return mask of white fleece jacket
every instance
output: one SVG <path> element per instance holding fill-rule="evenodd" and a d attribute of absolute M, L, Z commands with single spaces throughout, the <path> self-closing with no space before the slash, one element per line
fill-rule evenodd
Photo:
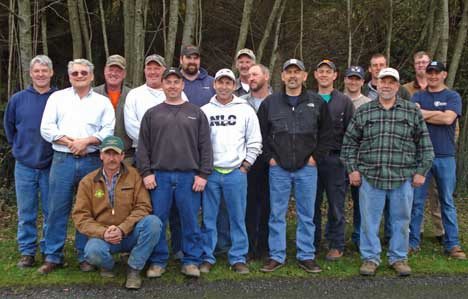
<path fill-rule="evenodd" d="M 214 167 L 231 169 L 240 167 L 244 159 L 253 165 L 258 155 L 261 154 L 262 144 L 262 138 L 258 119 L 254 109 L 243 99 L 235 96 L 231 102 L 225 105 L 218 102 L 215 95 L 211 98 L 210 102 L 201 108 L 206 115 L 210 125 L 214 159 Z"/>

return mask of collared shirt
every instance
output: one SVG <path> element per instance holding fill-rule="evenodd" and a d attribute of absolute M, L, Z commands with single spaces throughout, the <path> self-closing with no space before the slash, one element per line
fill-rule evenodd
<path fill-rule="evenodd" d="M 426 125 L 419 109 L 412 103 L 398 98 L 395 104 L 388 110 L 383 107 L 379 101 L 372 101 L 360 107 L 356 112 L 351 121 L 346 132 L 342 149 L 341 158 L 346 165 L 348 173 L 359 171 L 374 187 L 382 189 L 395 189 L 415 174 L 425 175 L 431 166 L 434 155 L 432 146 Z"/>
<path fill-rule="evenodd" d="M 117 183 L 117 181 L 120 175 L 120 170 L 114 174 L 110 179 L 107 175 L 103 168 L 102 172 L 107 189 L 109 196 L 109 200 L 113 210 L 114 210 L 114 203 L 115 187 Z"/>
<path fill-rule="evenodd" d="M 46 105 L 41 124 L 41 134 L 44 139 L 52 144 L 53 149 L 60 152 L 71 153 L 67 146 L 58 144 L 53 142 L 65 136 L 72 138 L 85 138 L 93 136 L 102 141 L 106 136 L 113 135 L 115 123 L 115 115 L 113 106 L 107 98 L 95 92 L 91 89 L 85 97 L 80 98 L 73 88 L 71 87 L 56 92 L 51 95 Z M 98 146 L 94 145 L 87 146 L 87 153 L 98 151 Z"/>
<path fill-rule="evenodd" d="M 128 136 L 132 139 L 134 148 L 137 148 L 140 127 L 143 117 L 147 110 L 159 104 L 163 103 L 166 99 L 166 97 L 162 89 L 154 89 L 145 84 L 131 90 L 130 91 L 127 96 L 124 109 L 124 113 L 125 129 Z M 188 100 L 184 92 L 182 92 L 182 99 L 187 102 Z"/>

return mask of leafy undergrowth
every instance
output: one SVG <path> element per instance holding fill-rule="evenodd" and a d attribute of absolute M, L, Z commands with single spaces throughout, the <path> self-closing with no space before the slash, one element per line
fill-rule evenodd
<path fill-rule="evenodd" d="M 0 287 L 10 287 L 19 288 L 33 286 L 47 286 L 54 285 L 65 286 L 75 284 L 91 284 L 95 285 L 112 284 L 119 285 L 123 284 L 125 277 L 125 267 L 117 261 L 116 269 L 117 277 L 110 279 L 101 278 L 98 272 L 84 273 L 79 271 L 73 248 L 73 230 L 70 223 L 68 237 L 65 250 L 66 266 L 48 275 L 37 274 L 37 268 L 42 260 L 38 253 L 36 267 L 29 269 L 18 269 L 16 266 L 19 256 L 15 239 L 16 231 L 16 220 L 15 211 L 11 209 L 2 212 L 0 223 L 0 269 Z M 255 279 L 282 278 L 309 278 L 313 277 L 328 278 L 344 278 L 358 276 L 358 271 L 360 264 L 359 254 L 349 239 L 352 227 L 351 222 L 347 223 L 347 245 L 344 258 L 337 262 L 329 262 L 325 260 L 326 250 L 322 250 L 318 257 L 318 262 L 324 271 L 319 274 L 308 274 L 298 267 L 295 258 L 295 242 L 294 238 L 295 226 L 294 215 L 292 211 L 289 215 L 288 236 L 288 256 L 286 265 L 273 273 L 266 274 L 259 271 L 262 265 L 261 261 L 254 261 L 249 263 L 251 274 L 241 276 L 231 271 L 225 257 L 220 257 L 211 272 L 201 277 L 200 281 Z M 409 262 L 413 270 L 413 275 L 441 274 L 447 275 L 468 274 L 468 261 L 460 261 L 451 259 L 444 255 L 442 246 L 433 238 L 431 221 L 426 221 L 425 230 L 421 251 L 411 256 Z M 458 213 L 459 228 L 461 244 L 468 248 L 468 198 L 458 198 L 456 202 Z M 180 266 L 178 262 L 170 260 L 166 274 L 158 280 L 162 283 L 184 283 L 187 279 L 180 272 Z M 394 272 L 387 266 L 386 251 L 384 250 L 382 254 L 383 261 L 378 271 L 378 276 L 394 276 Z M 347 219 L 352 219 L 349 205 L 347 205 Z M 115 260 L 119 261 L 118 255 Z"/>

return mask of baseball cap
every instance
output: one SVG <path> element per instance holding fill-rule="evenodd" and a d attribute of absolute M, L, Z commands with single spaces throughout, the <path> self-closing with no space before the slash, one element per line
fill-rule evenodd
<path fill-rule="evenodd" d="M 432 70 L 434 70 L 438 72 L 446 71 L 446 67 L 445 66 L 442 62 L 436 61 L 432 61 L 426 68 L 426 72 Z"/>
<path fill-rule="evenodd" d="M 107 150 L 111 149 L 115 151 L 120 154 L 123 152 L 124 148 L 124 144 L 121 138 L 116 136 L 107 136 L 102 142 L 100 146 L 100 151 L 103 152 L 107 151 Z"/>
<path fill-rule="evenodd" d="M 305 67 L 303 62 L 301 60 L 295 59 L 288 59 L 283 65 L 282 71 L 283 69 L 283 71 L 287 69 L 290 66 L 294 65 L 296 66 L 303 71 L 305 71 Z"/>
<path fill-rule="evenodd" d="M 164 79 L 171 75 L 174 75 L 182 79 L 183 77 L 183 76 L 178 68 L 172 67 L 170 67 L 163 72 L 162 77 Z"/>
<path fill-rule="evenodd" d="M 221 69 L 215 74 L 215 80 L 217 80 L 223 77 L 227 77 L 234 81 L 236 80 L 235 77 L 234 72 L 233 74 L 232 70 L 225 68 Z"/>
<path fill-rule="evenodd" d="M 188 56 L 194 54 L 196 54 L 200 56 L 200 52 L 198 47 L 193 45 L 186 45 L 182 47 L 181 52 L 181 56 Z"/>
<path fill-rule="evenodd" d="M 115 54 L 117 55 L 112 55 L 108 57 L 106 62 L 106 66 L 112 66 L 114 65 L 119 67 L 125 70 L 126 68 L 126 62 L 125 58 L 120 55 L 119 55 Z"/>
<path fill-rule="evenodd" d="M 360 79 L 364 79 L 365 75 L 364 69 L 360 66 L 350 66 L 345 72 L 345 77 L 356 76 L 360 78 Z"/>
<path fill-rule="evenodd" d="M 324 64 L 329 66 L 329 67 L 333 69 L 333 71 L 336 71 L 336 67 L 334 63 L 331 60 L 325 59 L 321 61 L 316 65 L 316 69 L 317 69 L 323 65 L 324 65 Z"/>
<path fill-rule="evenodd" d="M 385 77 L 392 77 L 397 81 L 401 80 L 400 79 L 399 74 L 397 70 L 393 68 L 385 68 L 381 70 L 378 76 L 379 79 L 381 79 Z"/>
<path fill-rule="evenodd" d="M 145 65 L 146 65 L 150 62 L 155 62 L 162 66 L 166 67 L 166 63 L 164 58 L 161 56 L 157 54 L 153 54 L 148 56 L 147 56 L 145 60 Z"/>
<path fill-rule="evenodd" d="M 251 59 L 255 61 L 256 59 L 256 57 L 253 51 L 247 48 L 245 48 L 240 50 L 239 50 L 236 55 L 236 60 L 242 55 L 246 55 L 251 58 Z"/>

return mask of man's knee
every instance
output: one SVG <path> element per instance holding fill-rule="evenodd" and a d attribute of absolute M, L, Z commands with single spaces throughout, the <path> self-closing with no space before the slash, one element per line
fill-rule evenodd
<path fill-rule="evenodd" d="M 86 244 L 84 252 L 86 261 L 87 261 L 91 264 L 96 265 L 101 265 L 103 257 L 106 253 L 107 249 L 104 245 L 105 241 L 104 241 L 100 239 L 93 238 L 88 240 Z"/>

